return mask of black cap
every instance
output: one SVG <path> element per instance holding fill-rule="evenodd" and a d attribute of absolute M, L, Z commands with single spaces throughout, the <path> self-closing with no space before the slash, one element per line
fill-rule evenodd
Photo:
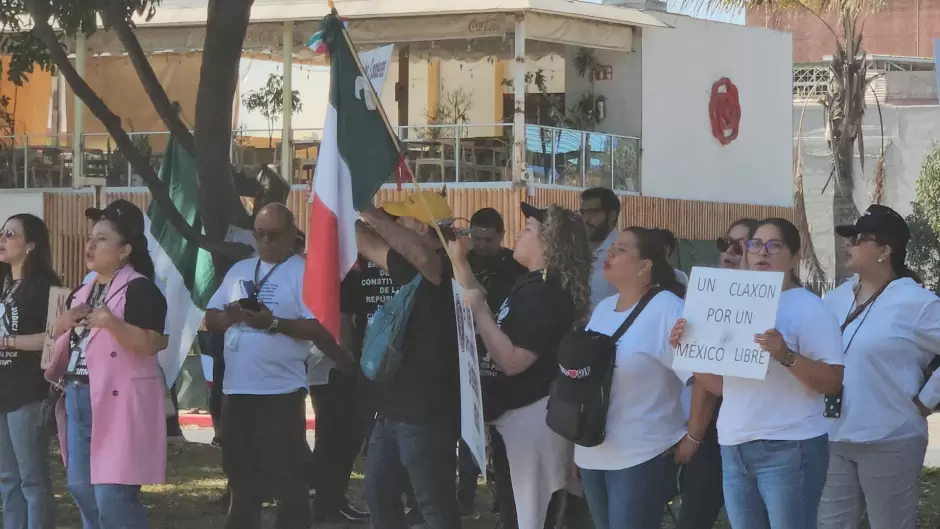
<path fill-rule="evenodd" d="M 901 215 L 889 207 L 875 204 L 870 206 L 856 221 L 853 225 L 840 225 L 835 228 L 836 233 L 842 237 L 849 238 L 861 234 L 868 234 L 877 236 L 894 245 L 905 247 L 910 239 L 910 231 L 907 223 Z"/>
<path fill-rule="evenodd" d="M 118 199 L 111 203 L 105 209 L 91 208 L 86 209 L 85 214 L 87 218 L 95 222 L 102 220 L 109 220 L 115 225 L 118 232 L 128 244 L 145 238 L 144 231 L 144 217 L 142 211 L 134 204 L 126 200 Z"/>
<path fill-rule="evenodd" d="M 546 211 L 545 209 L 541 209 L 534 206 L 525 202 L 521 202 L 521 208 L 522 214 L 527 218 L 533 218 L 540 222 L 544 222 L 544 219 Z"/>

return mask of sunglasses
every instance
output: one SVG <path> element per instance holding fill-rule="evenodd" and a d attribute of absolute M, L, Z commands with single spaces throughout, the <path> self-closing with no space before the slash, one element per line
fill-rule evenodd
<path fill-rule="evenodd" d="M 854 246 L 858 246 L 866 242 L 877 242 L 876 235 L 859 233 L 847 239 L 849 245 Z"/>
<path fill-rule="evenodd" d="M 279 239 L 284 235 L 285 231 L 273 231 L 255 230 L 253 233 L 255 239 L 259 241 L 266 241 L 273 242 Z"/>
<path fill-rule="evenodd" d="M 766 242 L 760 239 L 751 239 L 746 242 L 746 247 L 749 254 L 759 254 L 762 248 L 770 255 L 778 255 L 786 246 L 782 240 L 774 239 L 768 240 Z"/>
<path fill-rule="evenodd" d="M 6 229 L 8 230 L 0 231 L 0 238 L 7 239 L 12 239 L 16 237 L 17 233 L 15 230 L 11 229 Z"/>
<path fill-rule="evenodd" d="M 743 254 L 743 249 L 745 241 L 744 239 L 735 239 L 727 236 L 716 239 L 716 245 L 718 250 L 723 253 L 730 253 L 738 255 Z"/>

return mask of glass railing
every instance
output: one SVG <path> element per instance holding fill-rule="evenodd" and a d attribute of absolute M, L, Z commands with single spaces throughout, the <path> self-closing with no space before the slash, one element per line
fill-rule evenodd
<path fill-rule="evenodd" d="M 528 179 L 540 183 L 580 187 L 605 187 L 624 192 L 639 192 L 639 164 L 640 142 L 637 138 L 592 132 L 533 125 L 526 125 L 526 159 Z"/>
<path fill-rule="evenodd" d="M 639 192 L 639 139 L 599 133 L 532 125 L 526 125 L 526 179 L 533 182 L 582 187 L 605 186 L 618 191 Z M 396 126 L 409 167 L 420 182 L 445 183 L 511 181 L 513 168 L 512 125 L 500 123 L 478 124 Z M 32 136 L 0 137 L 0 189 L 72 188 L 73 152 L 71 135 L 64 134 L 56 136 Z M 143 180 L 108 134 L 101 133 L 82 134 L 82 164 L 84 177 L 105 178 L 108 187 L 136 187 L 144 185 Z M 230 154 L 231 163 L 247 171 L 264 164 L 280 168 L 282 143 L 280 130 L 233 130 Z M 323 129 L 293 129 L 290 147 L 293 160 L 291 182 L 296 184 L 308 183 L 314 175 Z M 168 132 L 130 132 L 130 137 L 156 171 L 162 163 L 170 137 Z"/>

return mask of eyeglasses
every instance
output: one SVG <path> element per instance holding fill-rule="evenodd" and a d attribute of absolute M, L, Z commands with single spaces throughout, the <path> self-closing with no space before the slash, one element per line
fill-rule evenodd
<path fill-rule="evenodd" d="M 751 239 L 746 242 L 746 247 L 749 254 L 759 254 L 762 248 L 770 255 L 778 255 L 786 246 L 782 240 L 772 239 L 765 242 L 761 239 Z"/>
<path fill-rule="evenodd" d="M 727 236 L 716 239 L 716 245 L 719 251 L 723 253 L 732 253 L 738 255 L 742 255 L 745 242 L 745 239 L 735 239 Z"/>
<path fill-rule="evenodd" d="M 866 242 L 877 242 L 876 235 L 859 233 L 847 239 L 848 244 L 852 246 L 858 246 Z"/>
<path fill-rule="evenodd" d="M 264 241 L 273 242 L 278 240 L 286 232 L 282 231 L 275 231 L 255 230 L 253 233 L 255 239 L 259 241 Z"/>
<path fill-rule="evenodd" d="M 17 233 L 14 229 L 8 229 L 4 231 L 0 231 L 0 238 L 5 239 L 12 239 L 16 237 Z"/>

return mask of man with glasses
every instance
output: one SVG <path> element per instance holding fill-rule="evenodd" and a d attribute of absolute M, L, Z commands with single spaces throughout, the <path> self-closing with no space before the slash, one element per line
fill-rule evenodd
<path fill-rule="evenodd" d="M 307 456 L 304 405 L 307 390 L 306 364 L 311 342 L 345 369 L 351 369 L 354 363 L 350 354 L 339 346 L 327 330 L 315 320 L 302 300 L 304 260 L 295 253 L 296 230 L 292 213 L 282 204 L 268 204 L 257 214 L 254 226 L 258 257 L 243 260 L 232 267 L 209 302 L 205 324 L 209 331 L 224 333 L 224 356 L 225 360 L 223 422 L 225 428 L 222 446 L 223 466 L 229 478 L 231 497 L 226 529 L 252 529 L 260 526 L 261 506 L 269 489 L 277 501 L 277 526 L 288 528 L 307 528 L 311 522 L 307 482 L 302 463 Z"/>
<path fill-rule="evenodd" d="M 603 265 L 607 252 L 617 236 L 617 229 L 621 208 L 619 198 L 609 188 L 595 187 L 584 191 L 581 195 L 580 212 L 588 229 L 589 238 L 594 255 L 594 262 L 590 280 L 591 292 L 591 311 L 601 301 L 606 298 L 617 294 L 617 290 L 603 277 Z"/>

